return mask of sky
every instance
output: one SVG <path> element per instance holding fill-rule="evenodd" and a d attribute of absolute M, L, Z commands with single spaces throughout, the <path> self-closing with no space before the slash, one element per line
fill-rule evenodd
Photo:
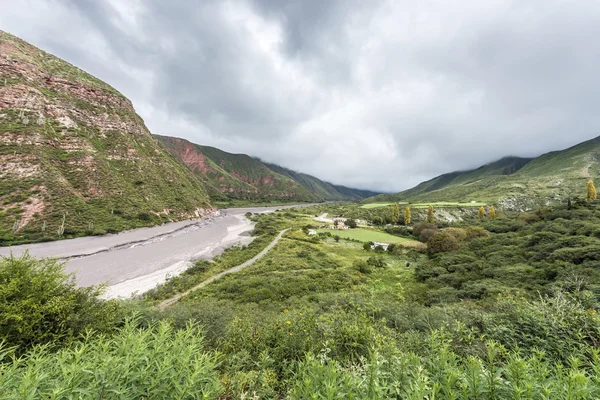
<path fill-rule="evenodd" d="M 104 80 L 128 97 L 153 133 L 179 137 L 235 153 L 246 153 L 341 185 L 390 192 L 403 190 L 442 173 L 473 168 L 509 155 L 532 156 L 563 148 L 600 135 L 600 113 L 597 106 L 600 90 L 600 1 L 506 0 L 467 1 L 377 0 L 0 0 L 0 29 L 10 32 Z"/>

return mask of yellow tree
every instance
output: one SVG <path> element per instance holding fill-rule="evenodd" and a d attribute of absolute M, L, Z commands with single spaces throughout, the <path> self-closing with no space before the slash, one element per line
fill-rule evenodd
<path fill-rule="evenodd" d="M 399 220 L 400 216 L 399 206 L 398 203 L 394 203 L 392 210 L 391 220 L 392 224 L 397 224 Z"/>
<path fill-rule="evenodd" d="M 479 208 L 478 213 L 478 218 L 482 221 L 485 216 L 485 210 L 483 206 Z"/>
<path fill-rule="evenodd" d="M 593 180 L 590 179 L 587 184 L 586 195 L 586 199 L 589 200 L 596 200 L 597 198 L 597 193 L 594 184 Z"/>
<path fill-rule="evenodd" d="M 496 218 L 496 214 L 494 206 L 491 206 L 489 210 L 489 217 L 490 219 L 494 219 Z"/>
<path fill-rule="evenodd" d="M 406 225 L 410 225 L 411 221 L 411 212 L 410 207 L 406 207 L 404 211 L 404 224 Z"/>
<path fill-rule="evenodd" d="M 432 205 L 429 205 L 428 209 L 427 220 L 429 223 L 433 223 L 434 221 L 434 210 Z"/>

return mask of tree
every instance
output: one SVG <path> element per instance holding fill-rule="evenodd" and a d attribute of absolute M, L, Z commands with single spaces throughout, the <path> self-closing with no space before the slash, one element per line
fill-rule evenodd
<path fill-rule="evenodd" d="M 383 218 L 379 216 L 375 216 L 372 221 L 374 225 L 380 226 L 384 224 Z"/>
<path fill-rule="evenodd" d="M 404 224 L 406 225 L 410 225 L 411 221 L 411 212 L 410 207 L 406 207 L 404 211 Z"/>
<path fill-rule="evenodd" d="M 478 213 L 478 219 L 483 220 L 483 219 L 485 216 L 485 210 L 483 206 L 479 208 Z"/>
<path fill-rule="evenodd" d="M 493 220 L 494 219 L 496 218 L 496 214 L 494 206 L 490 206 L 489 213 L 489 218 Z"/>
<path fill-rule="evenodd" d="M 451 234 L 443 231 L 437 233 L 430 238 L 427 243 L 427 251 L 430 253 L 436 253 L 452 251 L 458 249 L 460 246 L 460 242 Z"/>
<path fill-rule="evenodd" d="M 427 220 L 429 223 L 433 223 L 434 221 L 434 210 L 432 205 L 429 205 L 428 210 Z"/>
<path fill-rule="evenodd" d="M 347 221 L 346 219 L 345 225 L 349 227 L 350 228 L 356 228 L 357 226 L 357 224 L 355 220 L 353 219 L 348 219 Z"/>
<path fill-rule="evenodd" d="M 335 242 L 339 242 L 340 238 L 340 237 L 339 235 L 335 235 L 334 238 Z"/>
<path fill-rule="evenodd" d="M 398 203 L 394 203 L 394 204 L 392 207 L 391 223 L 395 225 L 396 224 L 398 223 L 400 216 L 399 206 Z"/>
<path fill-rule="evenodd" d="M 593 180 L 590 179 L 587 184 L 586 193 L 586 199 L 589 200 L 596 200 L 597 198 L 597 193 L 594 184 Z"/>
<path fill-rule="evenodd" d="M 370 251 L 371 249 L 371 244 L 367 242 L 366 241 L 363 245 L 363 249 L 366 251 Z"/>
<path fill-rule="evenodd" d="M 336 219 L 334 222 L 334 226 L 336 227 L 340 224 L 339 223 Z"/>

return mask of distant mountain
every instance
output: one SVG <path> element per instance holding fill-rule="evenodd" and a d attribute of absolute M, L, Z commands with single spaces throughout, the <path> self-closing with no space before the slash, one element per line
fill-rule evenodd
<path fill-rule="evenodd" d="M 107 84 L 66 62 L 39 49 L 16 37 L 0 31 L 0 245 L 21 241 L 58 239 L 58 231 L 64 229 L 64 237 L 120 230 L 203 214 L 211 210 L 209 197 L 201 180 L 178 162 L 153 138 L 127 98 Z"/>
<path fill-rule="evenodd" d="M 296 172 L 277 165 L 265 163 L 260 160 L 244 154 L 231 154 L 215 148 L 192 143 L 184 139 L 173 137 L 154 135 L 169 152 L 195 172 L 208 188 L 212 198 L 216 200 L 240 199 L 255 201 L 308 201 L 357 200 L 373 195 L 373 192 L 359 190 L 333 185 L 306 174 Z"/>
<path fill-rule="evenodd" d="M 481 201 L 500 204 L 506 208 L 521 209 L 562 201 L 570 197 L 584 196 L 587 179 L 598 177 L 600 173 L 600 136 L 564 150 L 551 152 L 533 159 L 514 157 L 507 157 L 473 170 L 455 172 L 444 174 L 397 194 L 376 196 L 365 200 L 366 202 L 385 201 L 432 202 L 437 201 Z"/>
<path fill-rule="evenodd" d="M 371 191 L 351 188 L 339 185 L 335 185 L 321 180 L 313 176 L 306 174 L 297 172 L 275 164 L 263 162 L 267 167 L 274 171 L 291 178 L 310 191 L 318 195 L 326 200 L 359 200 L 376 195 L 379 193 Z"/>

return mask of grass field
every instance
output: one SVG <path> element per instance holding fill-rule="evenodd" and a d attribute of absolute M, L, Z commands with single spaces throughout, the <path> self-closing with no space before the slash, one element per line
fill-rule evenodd
<path fill-rule="evenodd" d="M 410 204 L 404 202 L 398 202 L 400 206 L 407 205 L 413 208 L 425 208 L 432 204 L 434 208 L 449 207 L 478 207 L 485 206 L 487 203 L 474 202 L 476 203 L 446 202 L 418 203 Z M 371 203 L 362 205 L 361 208 L 370 209 L 384 207 L 392 205 L 393 203 L 390 202 L 386 203 Z"/>
<path fill-rule="evenodd" d="M 316 232 L 329 232 L 333 235 L 338 235 L 342 238 L 358 240 L 365 242 L 371 241 L 375 242 L 379 242 L 401 244 L 407 246 L 419 246 L 422 244 L 415 240 L 400 237 L 388 234 L 384 232 L 368 229 L 355 229 L 339 230 L 339 231 L 327 229 L 320 229 Z"/>
<path fill-rule="evenodd" d="M 395 203 L 389 202 L 387 203 L 370 203 L 362 205 L 361 208 L 367 209 L 378 208 L 392 205 Z M 403 205 L 408 203 L 402 202 L 398 202 L 399 205 Z"/>

